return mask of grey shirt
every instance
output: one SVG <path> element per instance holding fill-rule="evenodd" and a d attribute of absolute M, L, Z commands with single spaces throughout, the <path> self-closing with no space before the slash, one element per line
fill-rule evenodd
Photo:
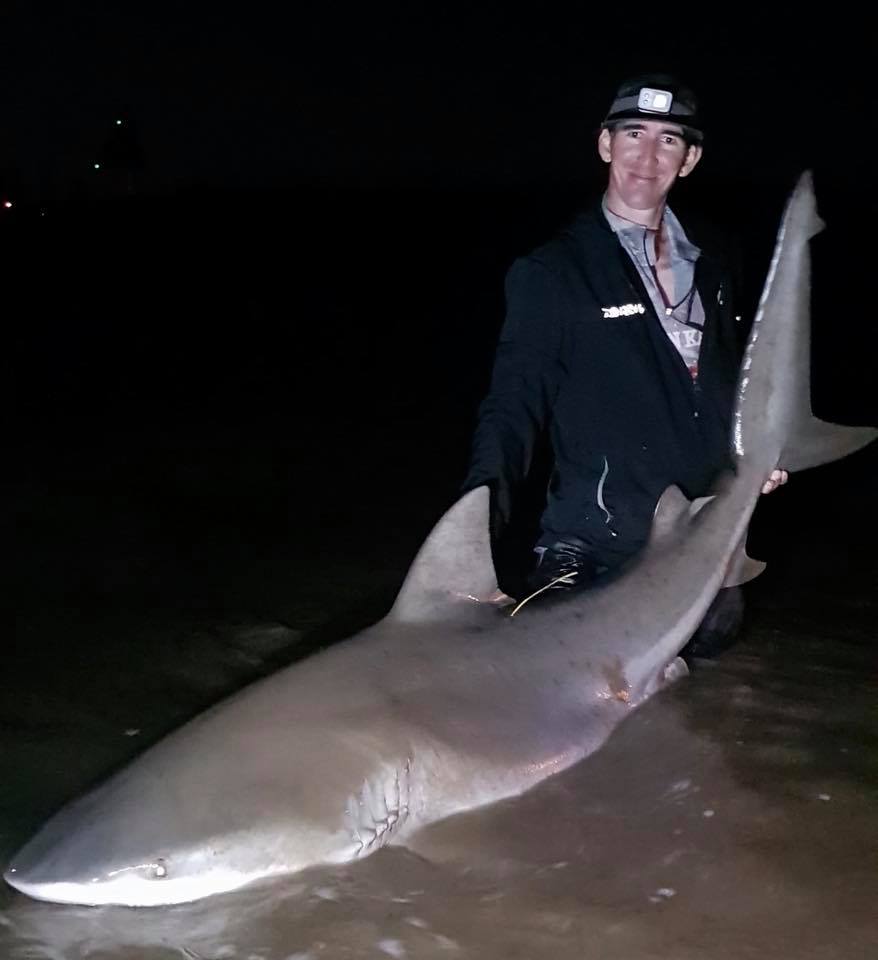
<path fill-rule="evenodd" d="M 704 309 L 694 283 L 695 264 L 702 251 L 689 241 L 681 224 L 670 208 L 666 207 L 663 220 L 669 242 L 669 256 L 674 280 L 675 298 L 669 309 L 665 303 L 650 265 L 655 263 L 655 231 L 620 217 L 610 211 L 604 197 L 602 206 L 606 219 L 635 265 L 668 336 L 680 353 L 693 378 L 697 378 L 699 353 L 704 323 Z"/>

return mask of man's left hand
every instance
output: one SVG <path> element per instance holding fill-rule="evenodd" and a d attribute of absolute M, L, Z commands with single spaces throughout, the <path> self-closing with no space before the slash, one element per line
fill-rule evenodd
<path fill-rule="evenodd" d="M 788 478 L 787 470 L 775 469 L 771 474 L 769 478 L 762 487 L 762 494 L 768 494 L 787 482 Z"/>

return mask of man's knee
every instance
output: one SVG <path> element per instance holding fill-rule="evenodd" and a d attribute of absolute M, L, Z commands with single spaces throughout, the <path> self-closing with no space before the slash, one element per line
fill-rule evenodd
<path fill-rule="evenodd" d="M 685 658 L 711 658 L 728 648 L 736 641 L 742 627 L 744 614 L 744 595 L 740 586 L 721 589 L 708 609 L 703 619 L 681 654 Z"/>

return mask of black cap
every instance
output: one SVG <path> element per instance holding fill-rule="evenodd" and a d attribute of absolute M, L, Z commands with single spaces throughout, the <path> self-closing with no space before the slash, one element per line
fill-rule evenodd
<path fill-rule="evenodd" d="M 664 74 L 645 74 L 626 81 L 619 87 L 607 115 L 602 123 L 602 127 L 609 127 L 621 120 L 636 118 L 655 120 L 664 120 L 681 125 L 691 141 L 701 142 L 703 135 L 698 103 L 694 92 L 675 78 Z"/>

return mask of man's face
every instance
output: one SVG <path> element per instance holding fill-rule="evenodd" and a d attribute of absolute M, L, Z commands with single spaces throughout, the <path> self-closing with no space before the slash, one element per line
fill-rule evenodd
<path fill-rule="evenodd" d="M 701 146 L 688 146 L 681 126 L 659 120 L 622 120 L 612 132 L 605 129 L 601 131 L 598 146 L 601 158 L 610 165 L 608 193 L 608 201 L 611 208 L 624 215 L 626 211 L 651 211 L 662 205 L 678 176 L 687 176 L 701 157 Z"/>

